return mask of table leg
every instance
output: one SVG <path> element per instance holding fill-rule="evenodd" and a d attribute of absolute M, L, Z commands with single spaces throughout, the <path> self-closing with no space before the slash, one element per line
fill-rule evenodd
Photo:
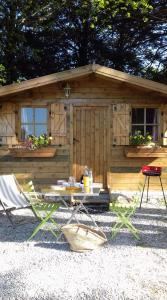
<path fill-rule="evenodd" d="M 83 199 L 76 199 L 79 203 L 76 207 L 76 209 L 74 209 L 69 220 L 68 220 L 67 224 L 70 224 L 72 220 L 76 214 L 78 212 L 82 209 L 84 210 L 86 215 L 90 218 L 93 224 L 99 229 L 98 225 L 97 224 L 90 214 L 87 209 L 83 204 L 83 203 L 86 199 L 87 196 L 84 196 Z M 79 223 L 78 221 L 77 223 Z"/>
<path fill-rule="evenodd" d="M 78 205 L 75 207 L 73 207 L 73 210 L 70 217 L 67 222 L 66 225 L 70 224 L 74 218 L 75 218 L 75 219 L 78 224 L 80 223 L 77 218 L 76 215 L 76 214 L 82 209 L 86 215 L 90 218 L 94 226 L 100 230 L 99 226 L 97 224 L 93 218 L 92 217 L 88 210 L 84 205 L 83 203 L 86 199 L 87 196 L 85 194 L 82 199 L 75 199 L 75 201 L 78 201 Z M 67 206 L 68 211 L 72 212 L 71 211 L 69 208 L 69 207 L 63 198 L 63 197 L 60 196 L 61 201 L 65 206 L 66 208 Z M 59 242 L 63 234 L 62 231 L 58 237 L 57 236 L 56 242 Z M 73 196 L 71 196 L 71 203 L 73 199 Z"/>
<path fill-rule="evenodd" d="M 77 210 L 73 210 L 72 214 L 71 214 L 70 218 L 67 222 L 66 224 L 67 224 L 71 223 L 72 219 L 75 217 L 76 222 L 79 223 L 79 222 L 76 217 L 75 215 L 78 210 L 77 208 Z M 62 198 L 64 197 L 60 196 L 59 197 L 60 200 L 70 213 L 71 213 L 71 210 L 64 199 Z M 56 239 L 56 242 L 59 242 L 63 234 L 62 231 Z"/>

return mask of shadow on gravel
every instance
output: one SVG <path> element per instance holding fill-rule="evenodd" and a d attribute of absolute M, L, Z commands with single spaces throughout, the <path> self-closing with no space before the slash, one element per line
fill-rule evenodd
<path fill-rule="evenodd" d="M 57 243 L 53 242 L 48 243 L 47 241 L 47 243 L 41 242 L 42 243 L 38 243 L 34 245 L 34 247 L 38 247 L 42 248 L 53 249 L 61 251 L 70 251 L 70 248 L 68 242 Z"/>
<path fill-rule="evenodd" d="M 94 213 L 93 216 L 97 223 L 104 231 L 107 236 L 109 246 L 125 245 L 143 247 L 165 249 L 167 246 L 167 231 L 166 222 L 167 220 L 166 209 L 150 208 L 142 208 L 141 210 L 137 209 L 136 213 L 132 220 L 132 222 L 139 231 L 140 233 L 140 240 L 136 241 L 132 235 L 127 231 L 129 230 L 124 229 L 113 239 L 111 239 L 110 231 L 112 226 L 115 224 L 115 216 L 110 212 Z M 16 224 L 15 229 L 13 228 L 4 214 L 0 214 L 0 242 L 17 242 L 19 243 L 26 242 L 28 238 L 39 222 L 33 216 L 17 215 L 13 215 L 13 220 Z M 38 243 L 34 246 L 38 247 L 51 248 L 62 250 L 65 251 L 70 251 L 67 243 L 65 247 L 64 244 L 55 243 L 55 239 L 53 235 L 45 229 L 40 231 L 33 239 L 32 241 Z M 56 216 L 56 221 L 61 225 L 67 222 L 68 218 L 61 218 Z M 84 223 L 88 225 L 92 225 L 91 221 L 85 221 L 84 219 Z"/>

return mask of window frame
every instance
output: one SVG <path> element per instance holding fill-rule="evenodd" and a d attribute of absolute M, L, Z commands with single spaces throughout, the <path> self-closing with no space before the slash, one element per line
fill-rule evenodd
<path fill-rule="evenodd" d="M 34 105 L 28 104 L 30 105 L 21 105 L 19 109 L 19 131 L 18 138 L 20 142 L 21 142 L 25 141 L 21 138 L 21 128 L 22 124 L 29 124 L 33 125 L 33 131 L 35 128 L 35 124 L 41 125 L 45 125 L 46 124 L 47 129 L 46 134 L 49 135 L 50 128 L 49 115 L 49 106 L 47 105 Z M 46 123 L 35 123 L 35 108 L 45 108 L 47 111 L 47 118 Z M 24 108 L 32 108 L 33 110 L 33 122 L 31 123 L 22 123 L 21 116 L 21 110 Z"/>
<path fill-rule="evenodd" d="M 157 129 L 158 136 L 158 140 L 154 142 L 160 142 L 160 129 L 161 129 L 160 108 L 157 106 L 147 106 L 143 105 L 141 106 L 132 106 L 131 109 L 131 134 L 129 135 L 132 135 L 132 127 L 135 126 L 143 126 L 144 128 L 144 136 L 146 133 L 146 126 L 157 126 L 158 130 Z M 132 123 L 132 110 L 134 109 L 144 109 L 144 122 L 142 123 Z M 146 110 L 148 109 L 157 109 L 158 111 L 157 119 L 157 123 L 147 123 L 146 120 Z"/>

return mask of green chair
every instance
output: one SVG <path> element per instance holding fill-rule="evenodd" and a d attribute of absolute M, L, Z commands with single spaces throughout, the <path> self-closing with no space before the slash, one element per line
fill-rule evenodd
<path fill-rule="evenodd" d="M 139 236 L 138 230 L 133 226 L 131 222 L 131 218 L 134 214 L 136 210 L 138 202 L 138 198 L 134 196 L 132 199 L 130 199 L 126 198 L 122 200 L 124 201 L 114 200 L 109 204 L 109 210 L 113 212 L 117 217 L 117 221 L 115 225 L 112 227 L 112 231 L 111 232 L 112 238 L 114 238 L 123 226 L 127 227 L 128 229 L 133 235 L 136 239 L 140 239 Z"/>
<path fill-rule="evenodd" d="M 47 201 L 40 197 L 40 194 L 36 193 L 32 180 L 28 183 L 28 185 L 30 192 L 27 193 L 27 196 L 29 200 L 33 210 L 35 214 L 39 220 L 40 221 L 39 225 L 35 228 L 28 240 L 31 240 L 38 232 L 41 229 L 46 225 L 49 225 L 48 228 L 49 231 L 57 238 L 60 233 L 60 228 L 56 221 L 52 218 L 53 213 L 60 207 L 60 203 L 59 202 Z M 52 228 L 53 226 L 56 227 L 56 231 Z"/>

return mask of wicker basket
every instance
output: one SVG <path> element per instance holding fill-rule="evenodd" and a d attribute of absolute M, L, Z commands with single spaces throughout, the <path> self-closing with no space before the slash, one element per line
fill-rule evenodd
<path fill-rule="evenodd" d="M 96 228 L 92 228 L 86 225 L 82 224 L 70 224 L 62 227 L 62 231 L 70 245 L 71 250 L 79 252 L 82 252 L 95 249 L 101 246 L 108 241 L 104 233 Z"/>

